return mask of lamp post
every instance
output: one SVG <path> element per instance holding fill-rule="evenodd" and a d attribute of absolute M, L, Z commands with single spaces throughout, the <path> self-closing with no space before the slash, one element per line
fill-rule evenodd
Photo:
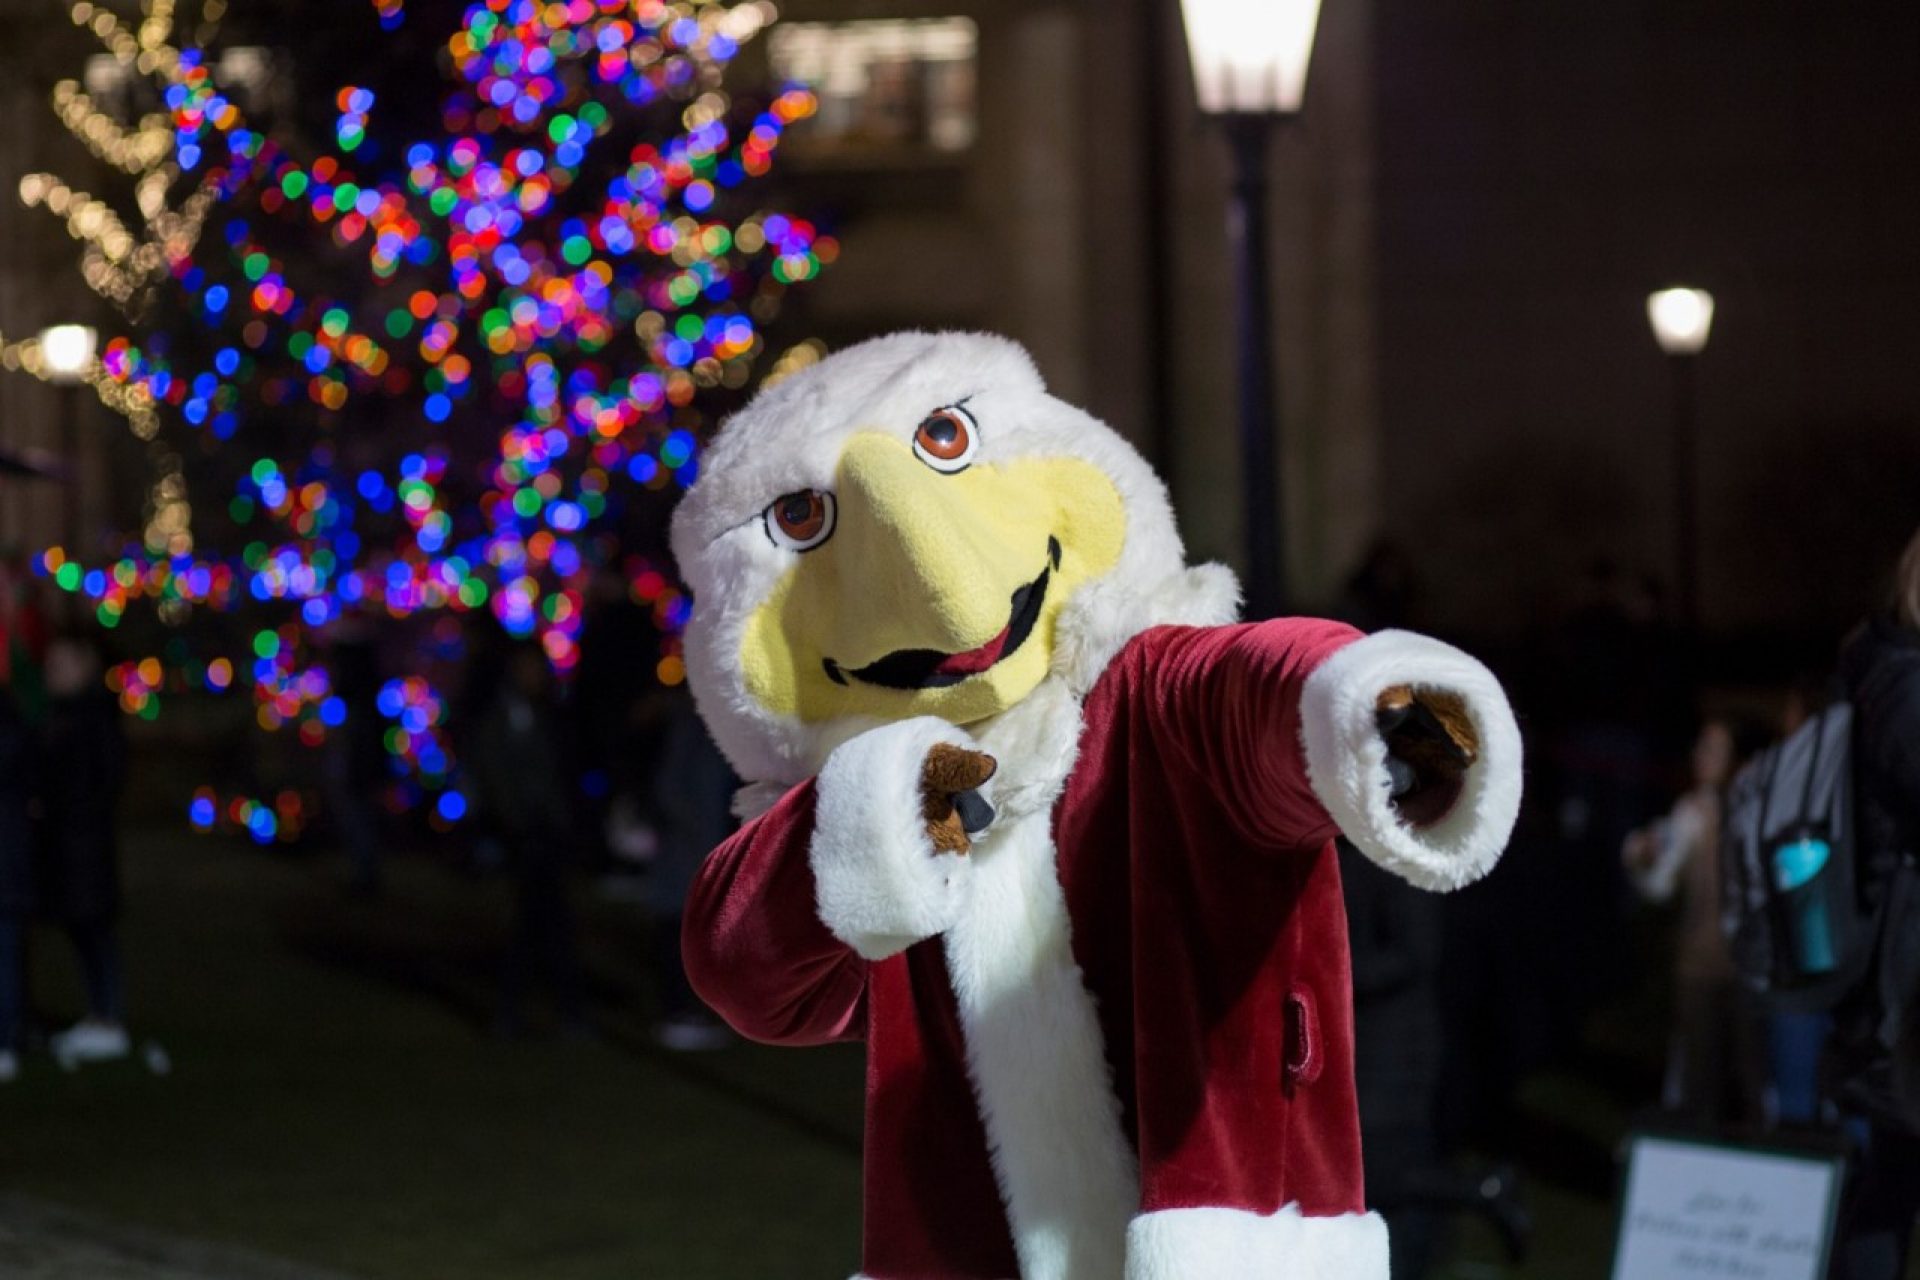
<path fill-rule="evenodd" d="M 1248 616 L 1265 618 L 1281 610 L 1287 598 L 1281 540 L 1281 504 L 1266 226 L 1267 152 L 1274 126 L 1297 118 L 1303 96 L 1321 0 L 1181 0 L 1200 111 L 1220 121 L 1234 165 L 1226 224 L 1234 272 L 1239 424 L 1247 564 Z"/>
<path fill-rule="evenodd" d="M 1668 358 L 1672 376 L 1671 472 L 1674 489 L 1673 550 L 1678 620 L 1685 631 L 1692 633 L 1698 625 L 1696 476 L 1697 468 L 1697 424 L 1696 359 L 1708 341 L 1714 310 L 1714 298 L 1705 290 L 1675 286 L 1650 293 L 1647 300 L 1648 317 L 1656 342 Z"/>
<path fill-rule="evenodd" d="M 78 488 L 80 481 L 78 420 L 80 405 L 80 388 L 94 362 L 97 348 L 97 331 L 88 325 L 60 324 L 43 329 L 38 336 L 42 371 L 47 381 L 55 386 L 59 402 L 60 448 L 66 464 L 66 481 L 62 502 L 62 539 L 70 555 L 80 555 L 78 520 Z"/>

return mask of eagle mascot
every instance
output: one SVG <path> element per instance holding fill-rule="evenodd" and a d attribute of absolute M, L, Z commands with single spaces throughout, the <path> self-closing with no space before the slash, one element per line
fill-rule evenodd
<path fill-rule="evenodd" d="M 1388 1276 L 1387 1231 L 1365 1202 L 1354 1082 L 1350 964 L 1334 837 L 1423 889 L 1452 890 L 1486 873 L 1508 840 L 1520 799 L 1521 739 L 1499 683 L 1474 659 L 1433 639 L 1300 617 L 1237 623 L 1239 588 L 1224 566 L 1187 566 L 1164 485 L 1120 435 L 1048 393 L 1025 351 L 993 335 L 902 333 L 855 345 L 767 389 L 719 430 L 673 522 L 673 549 L 695 601 L 685 635 L 688 676 L 707 726 L 742 778 L 741 828 L 705 860 L 686 910 L 682 950 L 693 986 L 744 1037 L 781 1045 L 865 1042 L 863 1280 L 1378 1280 Z"/>

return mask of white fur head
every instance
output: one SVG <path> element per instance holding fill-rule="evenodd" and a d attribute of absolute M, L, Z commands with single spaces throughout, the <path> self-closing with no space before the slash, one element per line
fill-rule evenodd
<path fill-rule="evenodd" d="M 1049 395 L 1027 352 L 1006 338 L 979 334 L 905 332 L 871 340 L 842 351 L 763 392 L 723 425 L 702 458 L 700 474 L 672 520 L 672 547 L 695 602 L 684 640 L 690 683 L 710 730 L 739 773 L 750 782 L 792 784 L 816 771 L 833 746 L 876 722 L 850 714 L 822 724 L 771 711 L 746 688 L 740 652 L 750 619 L 796 565 L 798 553 L 775 543 L 766 532 L 762 516 L 775 499 L 802 490 L 831 492 L 844 448 L 855 434 L 882 432 L 908 440 L 931 411 L 963 402 L 978 426 L 978 464 L 1064 458 L 1091 463 L 1110 480 L 1124 507 L 1124 535 L 1117 560 L 1107 573 L 1078 587 L 1058 614 L 1051 672 L 1083 693 L 1122 644 L 1139 631 L 1160 621 L 1223 622 L 1237 609 L 1237 589 L 1224 568 L 1188 569 L 1164 486 L 1132 446 L 1098 419 Z"/>

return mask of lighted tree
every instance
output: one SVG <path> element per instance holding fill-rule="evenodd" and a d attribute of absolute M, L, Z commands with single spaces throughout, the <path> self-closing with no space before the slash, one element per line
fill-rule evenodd
<path fill-rule="evenodd" d="M 47 173 L 22 178 L 21 198 L 62 217 L 81 244 L 81 273 L 128 321 L 104 343 L 88 382 L 140 437 L 162 445 L 145 518 L 117 558 L 89 565 L 80 549 L 47 548 L 38 565 L 112 629 L 147 604 L 172 640 L 110 674 L 130 712 L 154 715 L 166 690 L 195 686 L 252 696 L 260 726 L 317 747 L 345 713 L 314 636 L 346 613 L 417 631 L 421 669 L 395 677 L 381 694 L 397 802 L 428 801 L 435 822 L 456 822 L 465 811 L 430 665 L 434 645 L 453 642 L 461 614 L 486 610 L 512 635 L 536 638 L 561 673 L 577 662 L 585 574 L 612 567 L 653 611 L 662 639 L 656 678 L 682 680 L 676 637 L 687 603 L 648 551 L 668 494 L 692 480 L 704 429 L 753 381 L 784 288 L 814 275 L 836 246 L 806 223 L 750 202 L 787 126 L 814 109 L 807 90 L 789 86 L 764 101 L 729 98 L 721 79 L 739 48 L 773 18 L 770 5 L 709 0 L 496 0 L 467 4 L 432 66 L 423 57 L 334 87 L 324 126 L 272 105 L 276 69 L 260 51 L 223 38 L 223 2 L 206 0 L 185 33 L 170 0 L 147 0 L 137 21 L 84 1 L 70 11 L 154 97 L 149 112 L 119 119 L 70 81 L 55 89 L 55 112 L 127 189 L 96 198 Z M 207 789 L 193 799 L 194 824 L 240 823 L 262 842 L 294 834 L 305 809 L 297 787 L 268 800 Z M 326 7 L 363 50 L 408 21 L 400 0 Z M 428 127 L 420 127 L 419 87 L 440 76 L 446 84 Z M 40 371 L 32 340 L 0 348 L 7 366 Z"/>

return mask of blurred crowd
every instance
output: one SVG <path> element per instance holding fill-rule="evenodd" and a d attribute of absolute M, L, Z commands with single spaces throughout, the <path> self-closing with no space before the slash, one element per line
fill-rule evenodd
<path fill-rule="evenodd" d="M 1904 1275 L 1920 1190 L 1920 533 L 1901 557 L 1889 594 L 1832 647 L 1826 667 L 1760 682 L 1721 664 L 1665 607 L 1658 582 L 1600 560 L 1586 572 L 1580 604 L 1553 631 L 1500 662 L 1529 736 L 1528 802 L 1508 858 L 1482 886 L 1445 899 L 1419 893 L 1344 850 L 1354 967 L 1362 1125 L 1370 1194 L 1391 1222 L 1397 1279 L 1427 1275 L 1455 1218 L 1478 1213 L 1519 1253 L 1532 1227 L 1512 1166 L 1610 1198 L 1616 1154 L 1526 1104 L 1527 1088 L 1556 1073 L 1621 1100 L 1649 1130 L 1846 1154 L 1848 1171 L 1831 1273 L 1838 1280 L 1897 1280 Z M 1723 864 L 1802 796 L 1768 796 L 1785 763 L 1796 789 L 1813 790 L 1817 759 L 1794 754 L 1812 721 L 1839 725 L 1829 829 L 1770 852 L 1831 854 L 1837 866 L 1805 883 L 1744 886 Z M 1344 615 L 1362 627 L 1420 626 L 1418 587 L 1404 552 L 1382 544 L 1349 583 Z M 1820 916 L 1821 981 L 1788 986 L 1788 931 L 1753 905 L 1791 887 L 1796 911 L 1815 890 L 1836 894 Z M 1650 1075 L 1631 1032 L 1662 1008 L 1668 1025 L 1661 1073 Z M 1859 935 L 1849 964 L 1827 918 Z M 1775 962 L 1755 969 L 1754 942 Z"/>
<path fill-rule="evenodd" d="M 13 1080 L 20 1070 L 19 1052 L 30 1042 L 44 1044 L 63 1065 L 126 1056 L 132 1047 L 123 1019 L 124 987 L 116 922 L 120 900 L 116 808 L 127 765 L 119 708 L 104 685 L 101 652 L 89 632 L 55 628 L 4 569 L 0 569 L 0 1084 Z M 80 1020 L 59 1031 L 28 1023 L 26 993 L 29 927 L 37 915 L 56 923 L 71 942 L 84 981 L 86 1012 Z"/>

